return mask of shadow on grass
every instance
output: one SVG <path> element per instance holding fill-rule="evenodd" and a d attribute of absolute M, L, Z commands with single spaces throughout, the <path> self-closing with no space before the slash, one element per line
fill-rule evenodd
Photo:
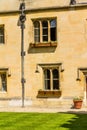
<path fill-rule="evenodd" d="M 73 111 L 71 112 L 72 111 L 65 113 L 18 113 L 12 112 L 0 113 L 0 130 L 87 130 L 87 114 L 84 112 L 80 112 L 80 113 L 78 112 L 74 113 Z"/>
<path fill-rule="evenodd" d="M 59 127 L 64 128 L 64 130 L 67 129 L 65 130 L 69 129 L 67 130 L 87 130 L 87 112 L 83 111 L 77 112 L 69 111 L 65 114 L 73 114 L 74 116 L 74 117 L 68 120 L 66 120 L 68 121 L 64 123 Z"/>

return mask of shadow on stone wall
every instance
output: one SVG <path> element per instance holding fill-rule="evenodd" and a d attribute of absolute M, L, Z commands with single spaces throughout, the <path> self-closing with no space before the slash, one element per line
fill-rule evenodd
<path fill-rule="evenodd" d="M 32 53 L 54 53 L 56 49 L 56 47 L 43 47 L 35 48 L 31 48 L 30 45 L 27 51 L 29 53 L 27 54 Z"/>

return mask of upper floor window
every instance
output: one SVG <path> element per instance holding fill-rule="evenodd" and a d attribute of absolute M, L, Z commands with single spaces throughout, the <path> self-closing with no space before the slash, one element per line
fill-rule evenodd
<path fill-rule="evenodd" d="M 0 25 L 0 44 L 4 44 L 4 25 Z"/>
<path fill-rule="evenodd" d="M 47 42 L 56 41 L 57 40 L 56 35 L 57 35 L 56 32 L 57 34 L 56 29 L 56 19 L 43 19 L 41 20 L 34 20 L 34 42 L 37 43 L 41 43 L 39 42 L 43 43 L 41 42 Z"/>

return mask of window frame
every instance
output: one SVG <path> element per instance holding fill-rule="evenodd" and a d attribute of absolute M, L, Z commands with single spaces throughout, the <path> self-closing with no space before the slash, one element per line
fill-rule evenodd
<path fill-rule="evenodd" d="M 50 91 L 56 91 L 60 90 L 60 76 L 59 67 L 46 67 L 41 69 L 43 69 L 43 78 L 44 76 L 43 83 L 44 83 L 43 87 L 45 91 L 49 90 Z M 50 80 L 49 78 L 50 84 L 50 89 L 45 89 L 48 88 L 45 83 L 45 81 L 46 81 L 44 72 L 45 70 L 49 70 L 50 72 Z M 53 87 L 54 85 L 53 80 L 54 82 L 55 78 L 53 78 L 53 70 L 55 70 L 55 68 L 58 72 L 58 79 L 56 79 L 58 82 L 58 87 L 57 85 L 58 89 L 54 89 Z"/>
<path fill-rule="evenodd" d="M 33 25 L 33 43 L 30 43 L 30 46 L 33 47 L 39 47 L 52 46 L 56 47 L 57 45 L 57 17 L 51 17 L 49 18 L 40 18 L 32 19 Z M 39 21 L 40 25 L 40 42 L 36 42 L 35 39 L 35 34 L 34 36 L 35 32 L 34 33 L 35 30 L 35 26 L 34 25 L 35 21 Z M 48 40 L 47 41 L 43 40 L 43 35 L 44 37 L 43 33 L 43 29 L 42 24 L 43 21 L 47 21 L 48 25 Z M 56 27 L 55 36 L 55 40 L 54 41 L 50 40 L 52 39 L 51 36 L 51 21 L 54 20 L 56 21 Z"/>

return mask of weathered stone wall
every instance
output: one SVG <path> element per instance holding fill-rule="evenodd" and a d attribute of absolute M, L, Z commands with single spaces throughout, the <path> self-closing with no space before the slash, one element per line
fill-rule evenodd
<path fill-rule="evenodd" d="M 80 67 L 86 67 L 87 65 L 87 20 L 86 22 L 87 16 L 87 10 L 84 6 L 83 10 L 81 7 L 77 8 L 72 7 L 74 8 L 59 9 L 50 10 L 42 11 L 27 13 L 26 15 L 27 21 L 26 19 L 25 30 L 25 35 L 24 44 L 26 53 L 25 60 L 25 77 L 26 81 L 25 86 L 25 98 L 30 101 L 28 104 L 37 105 L 55 106 L 56 107 L 65 104 L 72 104 L 72 98 L 79 95 L 85 97 L 84 93 L 86 92 L 86 86 L 85 77 L 81 71 L 80 74 L 81 81 L 76 81 L 77 77 L 77 69 Z M 0 68 L 4 67 L 8 67 L 11 71 L 11 76 L 7 78 L 7 92 L 2 93 L 1 91 L 0 94 L 0 99 L 3 98 L 8 98 L 9 100 L 14 99 L 8 103 L 11 105 L 16 103 L 13 103 L 17 101 L 19 105 L 22 91 L 21 84 L 21 58 L 20 54 L 21 44 L 21 34 L 20 27 L 17 26 L 17 22 L 18 20 L 19 14 L 2 14 L 4 15 L 0 15 L 0 24 L 4 24 L 5 26 L 5 45 L 0 45 Z M 36 67 L 36 65 L 41 63 L 63 63 L 63 66 L 65 71 L 60 73 L 60 88 L 62 92 L 62 94 L 61 98 L 55 99 L 37 99 L 37 94 L 39 89 L 43 89 L 43 75 L 41 67 L 38 68 L 40 72 L 39 74 L 35 73 Z M 57 47 L 55 48 L 35 48 L 31 49 L 30 47 L 30 43 L 33 42 L 33 26 L 32 19 L 35 18 L 45 18 L 54 17 L 58 18 L 57 19 Z M 19 99 L 19 101 L 17 100 L 15 99 Z"/>

